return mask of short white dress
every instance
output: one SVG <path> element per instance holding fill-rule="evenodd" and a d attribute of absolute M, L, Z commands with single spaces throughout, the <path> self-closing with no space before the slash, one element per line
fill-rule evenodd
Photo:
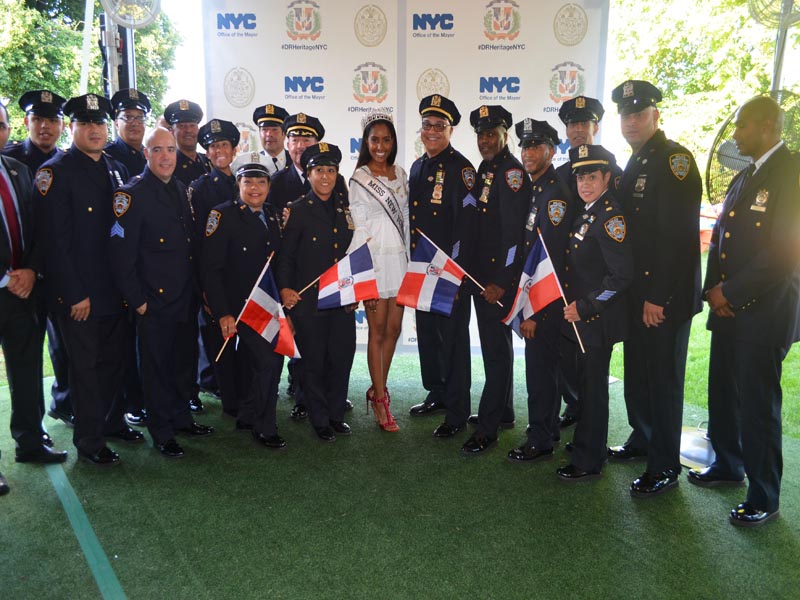
<path fill-rule="evenodd" d="M 402 236 L 381 203 L 359 185 L 351 180 L 349 190 L 349 206 L 355 229 L 348 252 L 354 250 L 369 238 L 368 246 L 373 259 L 380 299 L 396 297 L 402 280 L 406 273 L 408 261 L 407 254 L 409 237 L 408 178 L 402 166 L 394 165 L 396 178 L 392 180 L 382 176 L 376 178 L 391 191 L 400 207 L 403 218 L 403 231 Z M 359 168 L 371 174 L 366 165 Z"/>

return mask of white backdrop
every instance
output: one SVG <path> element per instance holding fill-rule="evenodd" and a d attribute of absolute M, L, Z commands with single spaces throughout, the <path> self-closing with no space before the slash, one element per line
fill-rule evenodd
<path fill-rule="evenodd" d="M 344 157 L 340 170 L 346 179 L 352 173 L 360 140 L 360 120 L 364 113 L 377 107 L 395 115 L 399 147 L 398 162 L 407 169 L 420 153 L 418 105 L 421 97 L 438 92 L 455 101 L 463 117 L 453 136 L 453 144 L 478 166 L 480 161 L 468 114 L 482 104 L 501 104 L 513 113 L 515 122 L 527 117 L 547 121 L 561 133 L 563 141 L 554 162 L 564 162 L 568 145 L 557 112 L 561 102 L 580 94 L 603 99 L 604 72 L 609 0 L 586 0 L 566 3 L 562 0 L 374 0 L 370 2 L 346 0 L 202 0 L 207 117 L 235 121 L 242 132 L 240 150 L 259 149 L 258 132 L 251 118 L 256 106 L 271 103 L 283 106 L 291 113 L 304 112 L 319 118 L 326 129 L 325 140 L 341 147 Z M 402 344 L 417 344 L 412 311 L 406 312 Z M 362 312 L 358 315 L 360 344 L 365 340 L 366 323 Z M 473 328 L 473 346 L 478 344 L 477 330 Z"/>

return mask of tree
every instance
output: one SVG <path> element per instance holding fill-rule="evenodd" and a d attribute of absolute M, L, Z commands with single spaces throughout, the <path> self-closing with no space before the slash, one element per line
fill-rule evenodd
<path fill-rule="evenodd" d="M 616 60 L 610 63 L 609 77 L 612 87 L 629 78 L 649 80 L 662 90 L 665 99 L 661 105 L 662 121 L 669 136 L 681 142 L 692 151 L 703 169 L 706 157 L 721 125 L 743 102 L 753 96 L 770 91 L 776 31 L 761 25 L 750 16 L 746 0 L 612 0 L 609 46 Z M 797 49 L 800 39 L 796 29 L 790 31 L 788 47 Z M 800 86 L 795 82 L 784 82 L 792 90 L 800 94 Z"/>
<path fill-rule="evenodd" d="M 50 89 L 67 98 L 79 94 L 79 88 L 82 52 L 83 4 L 82 0 L 0 0 L 2 29 L 0 33 L 0 96 L 9 99 L 9 115 L 12 121 L 12 138 L 21 139 L 27 136 L 21 121 L 23 116 L 15 101 L 26 91 L 36 89 Z M 174 63 L 175 48 L 181 40 L 168 18 L 163 12 L 153 24 L 134 33 L 137 74 L 137 88 L 148 95 L 153 105 L 153 114 L 160 114 L 163 109 L 163 97 L 168 86 L 167 76 Z M 88 91 L 103 95 L 102 72 L 102 60 L 96 36 L 92 47 L 88 86 Z M 100 8 L 96 5 L 94 31 L 99 32 L 98 16 Z"/>

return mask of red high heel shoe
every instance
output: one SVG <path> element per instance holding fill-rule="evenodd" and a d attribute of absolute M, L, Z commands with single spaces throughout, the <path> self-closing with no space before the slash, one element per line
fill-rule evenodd
<path fill-rule="evenodd" d="M 382 430 L 389 432 L 395 432 L 399 431 L 399 427 L 390 411 L 390 396 L 387 388 L 384 388 L 384 397 L 373 399 L 373 411 L 376 417 L 376 421 Z M 381 405 L 380 412 L 377 410 L 378 405 Z"/>

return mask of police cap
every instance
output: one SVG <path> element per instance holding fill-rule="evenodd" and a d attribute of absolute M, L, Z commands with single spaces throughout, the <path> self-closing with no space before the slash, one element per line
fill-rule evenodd
<path fill-rule="evenodd" d="M 337 146 L 323 142 L 307 147 L 301 157 L 301 165 L 305 173 L 315 166 L 334 166 L 338 167 L 342 157 L 341 151 Z"/>
<path fill-rule="evenodd" d="M 233 122 L 216 119 L 212 119 L 198 129 L 198 141 L 203 148 L 207 150 L 212 143 L 228 140 L 234 148 L 239 142 L 241 133 Z"/>
<path fill-rule="evenodd" d="M 116 115 L 127 109 L 137 109 L 142 111 L 146 114 L 150 113 L 151 107 L 149 99 L 145 94 L 133 88 L 117 91 L 111 98 L 111 103 Z"/>
<path fill-rule="evenodd" d="M 553 147 L 557 146 L 560 142 L 557 131 L 545 121 L 539 121 L 534 119 L 526 118 L 522 121 L 518 122 L 515 126 L 516 134 L 520 141 L 520 147 L 524 148 L 542 144 L 547 144 Z"/>
<path fill-rule="evenodd" d="M 198 104 L 185 99 L 181 99 L 168 105 L 164 111 L 164 117 L 171 126 L 180 122 L 188 122 L 199 123 L 203 117 L 203 112 Z"/>
<path fill-rule="evenodd" d="M 636 80 L 629 80 L 615 88 L 612 92 L 612 100 L 617 104 L 619 114 L 625 115 L 639 112 L 650 106 L 654 106 L 663 99 L 661 91 L 652 84 L 646 81 Z"/>
<path fill-rule="evenodd" d="M 253 122 L 259 127 L 282 127 L 285 120 L 289 115 L 285 109 L 279 106 L 272 104 L 268 104 L 257 107 L 253 113 Z"/>
<path fill-rule="evenodd" d="M 245 163 L 238 167 L 235 172 L 235 176 L 237 180 L 243 177 L 253 177 L 270 179 L 269 173 L 266 167 L 260 163 L 256 162 L 257 163 Z"/>
<path fill-rule="evenodd" d="M 75 121 L 84 122 L 105 123 L 113 113 L 111 102 L 106 97 L 93 94 L 86 94 L 81 96 L 71 98 L 63 105 L 63 112 Z"/>
<path fill-rule="evenodd" d="M 249 163 L 259 163 L 265 166 L 272 166 L 273 164 L 271 160 L 266 156 L 257 151 L 250 151 L 238 154 L 231 164 L 230 168 L 234 173 L 242 166 Z"/>
<path fill-rule="evenodd" d="M 297 114 L 286 117 L 283 123 L 283 131 L 288 136 L 306 136 L 315 137 L 318 141 L 324 138 L 325 130 L 320 121 L 315 117 L 302 113 Z"/>
<path fill-rule="evenodd" d="M 22 95 L 18 102 L 20 109 L 26 114 L 33 114 L 47 118 L 55 118 L 63 116 L 63 106 L 66 101 L 66 99 L 55 93 L 48 90 L 36 90 L 29 91 Z"/>
<path fill-rule="evenodd" d="M 434 94 L 425 97 L 420 101 L 419 110 L 420 117 L 424 117 L 429 115 L 444 118 L 448 120 L 452 126 L 458 125 L 461 119 L 461 115 L 454 102 L 446 97 L 439 94 Z"/>
<path fill-rule="evenodd" d="M 605 172 L 610 171 L 611 167 L 616 164 L 615 156 L 601 145 L 584 145 L 569 149 L 569 156 L 572 168 L 573 175 L 589 173 L 599 170 Z"/>
<path fill-rule="evenodd" d="M 604 109 L 601 102 L 597 99 L 583 96 L 578 96 L 562 103 L 558 115 L 562 122 L 566 125 L 575 122 L 581 122 L 592 121 L 596 123 L 600 121 L 604 114 Z"/>
<path fill-rule="evenodd" d="M 513 122 L 512 114 L 503 107 L 499 105 L 482 105 L 470 113 L 470 122 L 476 133 L 502 126 L 509 130 Z"/>

